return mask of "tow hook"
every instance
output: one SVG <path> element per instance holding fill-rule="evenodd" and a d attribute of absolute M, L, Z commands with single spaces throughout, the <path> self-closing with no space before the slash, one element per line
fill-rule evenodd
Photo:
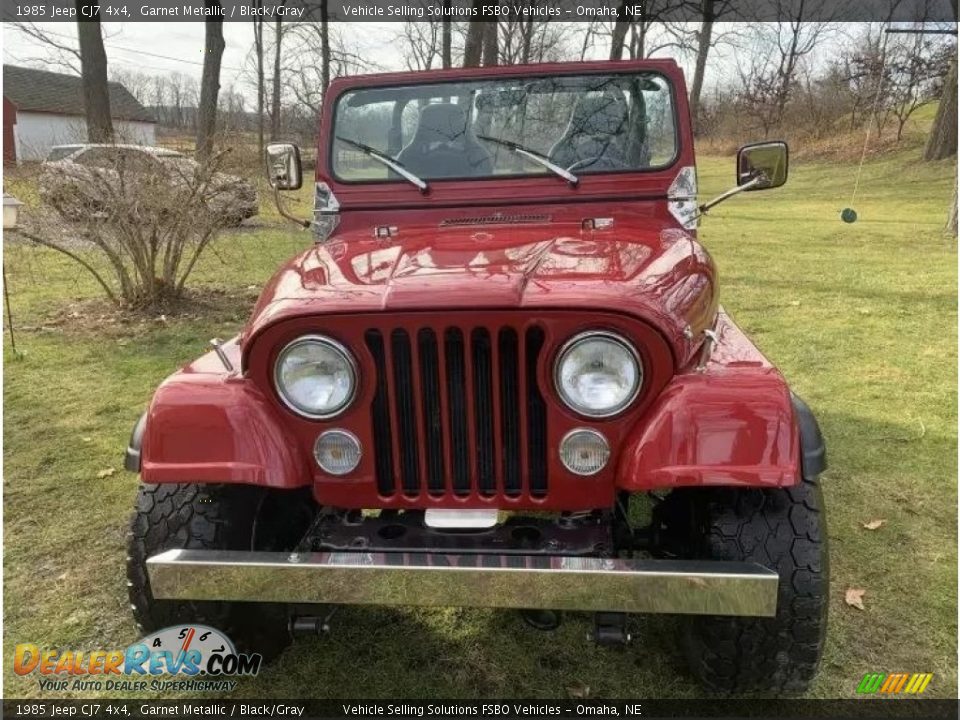
<path fill-rule="evenodd" d="M 328 634 L 331 630 L 330 621 L 338 610 L 340 606 L 332 606 L 326 615 L 291 615 L 289 621 L 289 631 L 292 637 L 305 636 L 318 636 L 322 634 Z"/>
<path fill-rule="evenodd" d="M 610 647 L 623 647 L 631 641 L 632 637 L 626 630 L 627 618 L 627 613 L 605 612 L 599 612 L 594 614 L 594 631 L 588 638 L 593 640 L 599 645 Z"/>

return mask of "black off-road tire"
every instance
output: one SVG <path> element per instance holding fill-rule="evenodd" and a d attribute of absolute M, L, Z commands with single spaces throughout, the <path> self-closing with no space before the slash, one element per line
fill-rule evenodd
<path fill-rule="evenodd" d="M 169 549 L 250 550 L 258 511 L 267 489 L 238 485 L 174 484 L 141 484 L 127 538 L 127 585 L 133 616 L 141 632 L 146 633 L 182 623 L 205 624 L 225 632 L 241 652 L 260 653 L 266 662 L 277 656 L 291 642 L 286 606 L 278 604 L 239 602 L 158 600 L 153 597 L 146 567 L 146 558 Z"/>
<path fill-rule="evenodd" d="M 682 643 L 691 671 L 708 687 L 721 693 L 795 694 L 806 691 L 818 668 L 826 636 L 829 593 L 829 563 L 823 497 L 817 479 L 803 479 L 796 486 L 782 489 L 725 489 L 686 491 L 689 509 L 699 529 L 693 543 L 695 558 L 756 562 L 780 574 L 777 615 L 772 618 L 744 618 L 713 616 L 692 616 L 683 619 Z"/>

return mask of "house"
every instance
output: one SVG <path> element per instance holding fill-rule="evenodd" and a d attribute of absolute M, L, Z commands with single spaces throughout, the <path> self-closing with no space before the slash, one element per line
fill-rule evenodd
<path fill-rule="evenodd" d="M 87 141 L 82 80 L 78 76 L 7 65 L 3 65 L 3 164 L 33 160 L 42 160 L 53 145 Z M 155 145 L 156 120 L 124 86 L 117 82 L 109 82 L 110 105 L 116 141 L 124 143 Z"/>

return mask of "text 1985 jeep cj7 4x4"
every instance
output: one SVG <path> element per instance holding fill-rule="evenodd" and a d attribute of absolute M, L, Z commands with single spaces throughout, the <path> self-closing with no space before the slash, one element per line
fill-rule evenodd
<path fill-rule="evenodd" d="M 693 139 L 682 73 L 674 62 L 657 60 L 465 69 L 345 78 L 331 84 L 322 114 L 317 155 L 313 246 L 281 268 L 264 290 L 242 333 L 166 379 L 135 428 L 126 463 L 143 476 L 130 538 L 128 578 L 134 615 L 144 630 L 192 620 L 214 625 L 254 651 L 275 652 L 296 632 L 320 627 L 331 605 L 372 604 L 517 608 L 534 624 L 549 625 L 561 610 L 596 612 L 596 640 L 623 642 L 627 613 L 679 614 L 683 648 L 697 677 L 724 691 L 798 691 L 806 687 L 819 664 L 826 628 L 828 577 L 823 501 L 817 478 L 824 467 L 824 447 L 815 418 L 773 367 L 720 308 L 715 263 L 697 239 L 698 208 Z M 735 191 L 778 187 L 787 179 L 787 148 L 782 142 L 742 147 L 737 162 Z M 270 180 L 278 190 L 301 187 L 300 155 L 293 145 L 268 147 Z"/>

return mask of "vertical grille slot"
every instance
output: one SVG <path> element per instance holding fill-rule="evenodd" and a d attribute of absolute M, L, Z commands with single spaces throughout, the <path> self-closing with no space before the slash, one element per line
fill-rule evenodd
<path fill-rule="evenodd" d="M 526 369 L 527 436 L 528 472 L 529 492 L 534 496 L 543 497 L 547 491 L 547 437 L 546 404 L 537 384 L 537 370 L 538 360 L 545 341 L 544 331 L 538 327 L 531 327 L 526 334 Z"/>
<path fill-rule="evenodd" d="M 371 407 L 374 470 L 378 492 L 386 498 L 400 493 L 413 499 L 427 493 L 436 498 L 448 493 L 463 497 L 476 494 L 486 497 L 544 497 L 548 491 L 547 462 L 547 407 L 538 385 L 538 364 L 545 345 L 545 332 L 537 326 L 521 331 L 511 324 L 468 328 L 431 326 L 413 332 L 400 328 L 372 328 L 363 337 L 373 360 L 376 385 Z"/>
<path fill-rule="evenodd" d="M 484 495 L 492 495 L 496 493 L 494 423 L 492 351 L 490 332 L 485 328 L 475 328 L 471 335 L 471 346 L 473 366 L 474 419 L 476 435 L 476 466 L 478 491 Z"/>
<path fill-rule="evenodd" d="M 406 331 L 398 329 L 391 333 L 391 342 L 397 419 L 400 445 L 401 473 L 402 486 L 405 494 L 412 495 L 418 494 L 420 489 L 419 466 L 419 444 L 413 384 L 412 354 L 410 338 Z"/>
<path fill-rule="evenodd" d="M 444 336 L 447 391 L 449 408 L 449 426 L 451 448 L 452 478 L 454 493 L 458 495 L 467 495 L 470 491 L 470 467 L 466 389 L 464 350 L 464 336 L 459 328 L 447 328 Z"/>
<path fill-rule="evenodd" d="M 444 488 L 443 425 L 441 413 L 439 359 L 436 335 L 432 329 L 420 329 L 418 336 L 418 347 L 420 367 L 420 380 L 422 395 L 426 458 L 427 462 L 427 484 L 429 492 L 433 494 L 441 494 Z"/>
<path fill-rule="evenodd" d="M 390 412 L 387 387 L 387 377 L 383 335 L 379 330 L 367 330 L 365 334 L 365 340 L 368 348 L 374 359 L 377 386 L 372 405 L 372 433 L 374 440 L 374 463 L 376 480 L 379 493 L 387 497 L 394 493 L 392 442 Z"/>
<path fill-rule="evenodd" d="M 517 332 L 512 328 L 502 328 L 499 333 L 499 380 L 504 490 L 507 495 L 515 496 L 520 494 L 522 487 L 522 466 L 519 383 L 518 367 L 519 361 L 519 350 Z"/>

